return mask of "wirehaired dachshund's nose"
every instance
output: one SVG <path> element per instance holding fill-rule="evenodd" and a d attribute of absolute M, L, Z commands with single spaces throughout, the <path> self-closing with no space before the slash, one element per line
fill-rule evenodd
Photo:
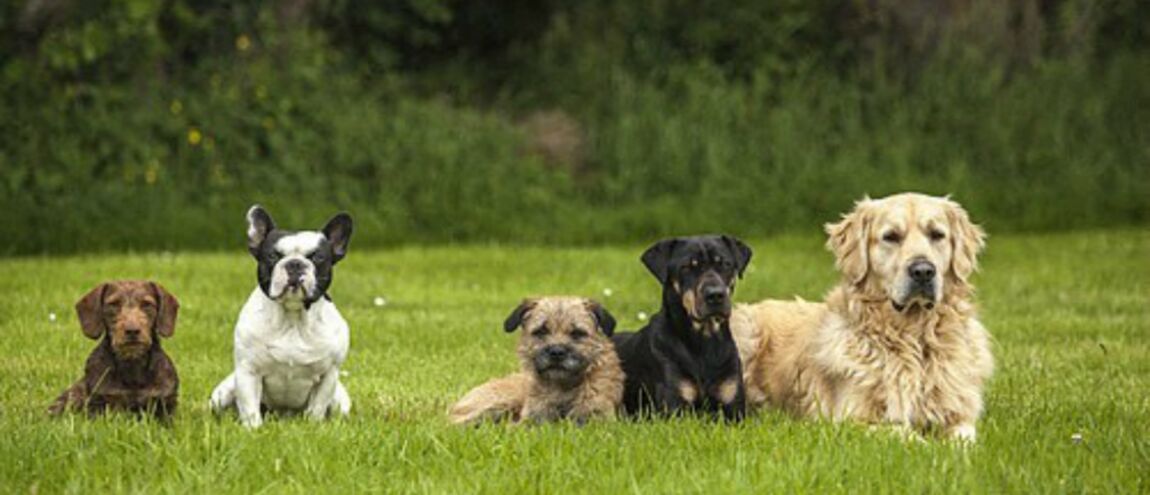
<path fill-rule="evenodd" d="M 933 263 L 925 260 L 917 260 L 919 261 L 912 262 L 908 268 L 908 274 L 913 281 L 920 283 L 924 283 L 932 281 L 936 275 L 936 269 Z"/>

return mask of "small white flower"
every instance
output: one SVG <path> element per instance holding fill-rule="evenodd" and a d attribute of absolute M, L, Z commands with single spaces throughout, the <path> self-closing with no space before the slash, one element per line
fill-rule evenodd
<path fill-rule="evenodd" d="M 341 377 L 345 377 L 349 376 L 349 372 L 345 370 L 340 370 L 339 374 L 340 374 Z"/>
<path fill-rule="evenodd" d="M 1081 443 L 1083 439 L 1083 435 L 1080 433 L 1075 433 L 1070 436 L 1072 437 L 1071 438 L 1072 442 L 1076 444 Z"/>
<path fill-rule="evenodd" d="M 57 316 L 56 313 L 52 312 L 50 312 L 48 316 L 49 321 L 54 322 L 57 320 Z"/>
<path fill-rule="evenodd" d="M 647 313 L 640 311 L 637 315 L 638 320 L 641 321 L 645 321 L 649 318 L 648 317 Z"/>
<path fill-rule="evenodd" d="M 613 294 L 613 290 L 610 288 L 604 288 L 602 292 L 603 296 L 606 297 L 611 297 Z"/>
<path fill-rule="evenodd" d="M 382 297 L 378 296 L 374 298 L 373 303 L 375 306 L 380 307 L 385 306 L 387 303 L 386 299 Z"/>

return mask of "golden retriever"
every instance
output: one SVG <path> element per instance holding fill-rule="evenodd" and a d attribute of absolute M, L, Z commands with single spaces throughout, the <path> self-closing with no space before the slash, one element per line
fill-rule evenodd
<path fill-rule="evenodd" d="M 756 405 L 765 403 L 800 416 L 890 424 L 904 430 L 974 441 L 975 424 L 983 409 L 982 389 L 994 370 L 987 332 L 978 320 L 971 299 L 973 289 L 968 280 L 977 267 L 977 255 L 984 246 L 985 235 L 960 205 L 946 198 L 906 193 L 875 200 L 863 199 L 840 222 L 826 225 L 827 246 L 834 254 L 842 279 L 822 303 L 771 300 L 737 307 L 730 324 L 740 348 L 749 403 Z"/>

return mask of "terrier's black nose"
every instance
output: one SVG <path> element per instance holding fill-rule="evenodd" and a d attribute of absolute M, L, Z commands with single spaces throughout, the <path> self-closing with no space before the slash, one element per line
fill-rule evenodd
<path fill-rule="evenodd" d="M 710 286 L 703 289 L 703 296 L 706 303 L 713 306 L 722 304 L 726 301 L 727 293 L 724 288 L 716 286 Z"/>
<path fill-rule="evenodd" d="M 545 349 L 545 352 L 549 358 L 556 360 L 562 359 L 566 357 L 569 352 L 567 348 L 562 346 L 552 346 Z"/>
<path fill-rule="evenodd" d="M 936 275 L 936 269 L 934 265 L 928 261 L 920 260 L 912 263 L 908 268 L 909 276 L 916 282 L 922 283 L 932 281 Z"/>

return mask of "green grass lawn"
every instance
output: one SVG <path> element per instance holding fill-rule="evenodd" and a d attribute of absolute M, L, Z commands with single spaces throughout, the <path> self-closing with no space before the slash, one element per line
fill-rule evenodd
<path fill-rule="evenodd" d="M 240 246 L 226 254 L 155 254 L 0 260 L 0 492 L 174 492 L 183 493 L 345 491 L 484 493 L 633 492 L 654 493 L 836 491 L 935 492 L 1150 492 L 1150 231 L 992 236 L 977 282 L 983 321 L 995 338 L 997 373 L 987 391 L 987 413 L 979 425 L 979 444 L 967 450 L 944 442 L 909 442 L 859 426 L 797 421 L 766 410 L 735 426 L 694 419 L 639 423 L 621 422 L 575 426 L 453 428 L 446 423 L 445 409 L 471 386 L 515 368 L 515 336 L 503 333 L 500 323 L 523 296 L 565 293 L 597 297 L 616 315 L 623 330 L 639 327 L 638 313 L 656 311 L 660 289 L 638 261 L 642 246 L 578 249 L 502 247 L 444 247 L 352 252 L 337 269 L 332 295 L 352 329 L 352 350 L 343 379 L 355 403 L 350 419 L 317 425 L 298 419 L 272 420 L 255 433 L 243 430 L 233 419 L 217 420 L 205 408 L 209 391 L 231 368 L 233 319 L 254 285 L 255 266 Z M 118 417 L 93 420 L 77 417 L 49 420 L 44 409 L 78 374 L 93 343 L 81 335 L 71 306 L 98 281 L 119 278 L 152 278 L 179 296 L 182 305 L 175 337 L 164 344 L 182 375 L 182 406 L 172 427 Z M 742 301 L 797 295 L 816 300 L 835 280 L 831 259 L 817 237 L 754 241 L 755 259 L 735 298 Z"/>

